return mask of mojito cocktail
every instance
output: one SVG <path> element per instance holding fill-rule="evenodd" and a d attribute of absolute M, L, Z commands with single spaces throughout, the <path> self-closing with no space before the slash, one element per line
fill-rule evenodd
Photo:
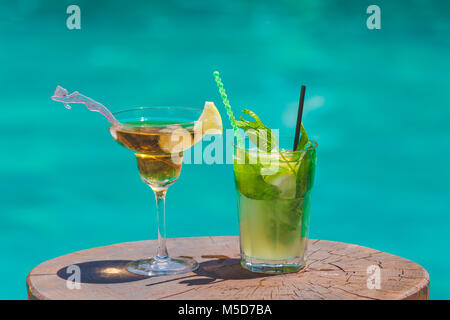
<path fill-rule="evenodd" d="M 234 157 L 233 161 L 235 182 L 237 190 L 241 259 L 242 267 L 254 272 L 271 273 L 279 273 L 296 272 L 304 266 L 309 224 L 309 212 L 316 162 L 316 153 L 317 143 L 309 139 L 302 123 L 302 113 L 306 87 L 302 86 L 301 91 L 295 136 L 293 140 L 284 138 L 278 140 L 278 130 L 274 131 L 265 125 L 256 113 L 248 109 L 241 110 L 243 114 L 253 119 L 248 121 L 241 116 L 238 121 L 235 117 L 219 74 L 216 70 L 213 74 L 229 119 L 235 135 Z M 288 146 L 293 145 L 292 151 Z"/>
<path fill-rule="evenodd" d="M 316 143 L 310 141 L 304 149 L 295 151 L 280 150 L 269 153 L 264 153 L 257 149 L 248 149 L 235 146 L 234 159 L 234 174 L 237 191 L 241 257 L 241 263 L 244 268 L 257 272 L 277 273 L 294 272 L 299 270 L 304 266 L 304 262 L 308 236 L 310 203 L 316 162 Z"/>

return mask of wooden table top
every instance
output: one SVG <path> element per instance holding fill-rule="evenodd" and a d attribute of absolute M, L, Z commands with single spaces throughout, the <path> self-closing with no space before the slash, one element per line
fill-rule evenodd
<path fill-rule="evenodd" d="M 372 249 L 351 244 L 321 240 L 309 240 L 306 266 L 301 272 L 281 275 L 268 275 L 253 273 L 241 268 L 238 237 L 222 237 L 175 238 L 166 240 L 171 256 L 189 256 L 195 258 L 200 264 L 199 269 L 190 273 L 170 276 L 148 277 L 131 274 L 124 267 L 129 261 L 150 256 L 156 251 L 157 244 L 156 240 L 123 243 L 76 252 L 41 263 L 30 272 L 26 280 L 29 299 L 224 299 L 428 299 L 429 291 L 429 276 L 426 270 L 414 262 L 386 253 Z M 81 277 L 78 289 L 74 287 L 70 277 L 75 275 L 72 265 L 79 267 Z M 380 275 L 379 282 L 373 279 L 378 274 Z"/>

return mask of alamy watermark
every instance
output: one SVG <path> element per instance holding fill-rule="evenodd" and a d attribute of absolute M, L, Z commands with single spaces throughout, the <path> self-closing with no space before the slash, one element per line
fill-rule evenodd
<path fill-rule="evenodd" d="M 69 5 L 66 10 L 66 13 L 69 14 L 66 21 L 66 27 L 70 30 L 77 30 L 81 29 L 81 8 L 77 5 Z M 377 5 L 369 5 L 366 10 L 366 13 L 371 15 L 366 19 L 366 25 L 369 30 L 375 30 L 373 29 L 380 30 L 381 28 L 381 8 Z"/>
<path fill-rule="evenodd" d="M 77 290 L 81 289 L 81 270 L 79 266 L 77 265 L 71 265 L 67 267 L 66 272 L 69 275 L 66 281 L 66 287 L 70 290 L 79 289 Z"/>
<path fill-rule="evenodd" d="M 366 25 L 369 30 L 377 29 L 377 30 L 381 29 L 381 10 L 379 6 L 377 5 L 371 5 L 367 7 L 366 13 L 371 15 L 367 18 L 366 23 Z"/>
<path fill-rule="evenodd" d="M 366 284 L 367 284 L 367 288 L 371 290 L 376 289 L 378 290 L 381 289 L 381 270 L 380 266 L 376 265 L 371 265 L 367 267 L 366 272 L 369 276 L 368 276 Z"/>
<path fill-rule="evenodd" d="M 67 7 L 66 12 L 66 13 L 71 15 L 69 16 L 68 16 L 66 21 L 66 25 L 69 30 L 77 29 L 81 29 L 81 10 L 79 6 L 77 5 L 71 5 Z"/>
<path fill-rule="evenodd" d="M 176 164 L 182 163 L 187 164 L 261 164 L 265 175 L 277 174 L 280 162 L 287 160 L 282 158 L 285 154 L 294 153 L 293 151 L 280 151 L 276 146 L 278 142 L 279 133 L 278 129 L 267 130 L 263 129 L 253 130 L 247 130 L 240 144 L 236 142 L 235 133 L 232 129 L 226 129 L 223 135 L 213 134 L 203 134 L 200 127 L 195 126 L 194 133 L 182 128 L 166 128 L 171 131 L 163 134 L 162 132 L 158 140 L 158 146 L 164 153 L 171 154 L 172 162 Z M 300 152 L 297 153 L 297 160 L 301 159 L 304 153 Z"/>

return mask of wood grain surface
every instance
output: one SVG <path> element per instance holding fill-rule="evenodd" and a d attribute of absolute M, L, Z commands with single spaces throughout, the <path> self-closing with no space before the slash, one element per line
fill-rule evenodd
<path fill-rule="evenodd" d="M 240 261 L 238 237 L 198 237 L 167 239 L 170 255 L 194 257 L 200 264 L 199 269 L 193 272 L 174 276 L 147 277 L 131 274 L 124 267 L 129 261 L 153 255 L 158 244 L 155 240 L 123 243 L 76 252 L 41 263 L 30 272 L 26 280 L 29 299 L 204 299 L 428 299 L 429 291 L 429 276 L 426 270 L 414 262 L 386 253 L 372 249 L 351 244 L 320 240 L 309 240 L 306 266 L 301 272 L 281 275 L 268 275 L 253 273 L 241 268 Z M 367 284 L 370 274 L 366 272 L 369 266 L 379 267 L 380 275 L 380 289 L 369 288 Z M 80 288 L 69 289 L 66 283 L 73 284 L 69 279 L 73 271 L 66 269 L 72 265 L 78 266 L 81 274 Z"/>

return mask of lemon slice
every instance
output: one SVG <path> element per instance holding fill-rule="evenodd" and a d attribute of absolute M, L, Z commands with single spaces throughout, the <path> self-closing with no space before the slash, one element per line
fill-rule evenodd
<path fill-rule="evenodd" d="M 205 105 L 202 113 L 195 125 L 194 130 L 195 134 L 194 143 L 196 143 L 202 139 L 205 134 L 222 134 L 223 130 L 222 119 L 218 110 L 213 102 L 206 101 Z"/>
<path fill-rule="evenodd" d="M 222 134 L 223 129 L 222 124 L 222 120 L 219 112 L 213 102 L 205 102 L 204 108 L 199 118 L 195 123 L 194 128 L 194 139 L 192 139 L 191 132 L 184 128 L 176 126 L 169 126 L 165 129 L 161 130 L 161 134 L 158 143 L 162 150 L 169 153 L 175 153 L 187 150 L 194 144 L 200 141 L 205 134 Z"/>

